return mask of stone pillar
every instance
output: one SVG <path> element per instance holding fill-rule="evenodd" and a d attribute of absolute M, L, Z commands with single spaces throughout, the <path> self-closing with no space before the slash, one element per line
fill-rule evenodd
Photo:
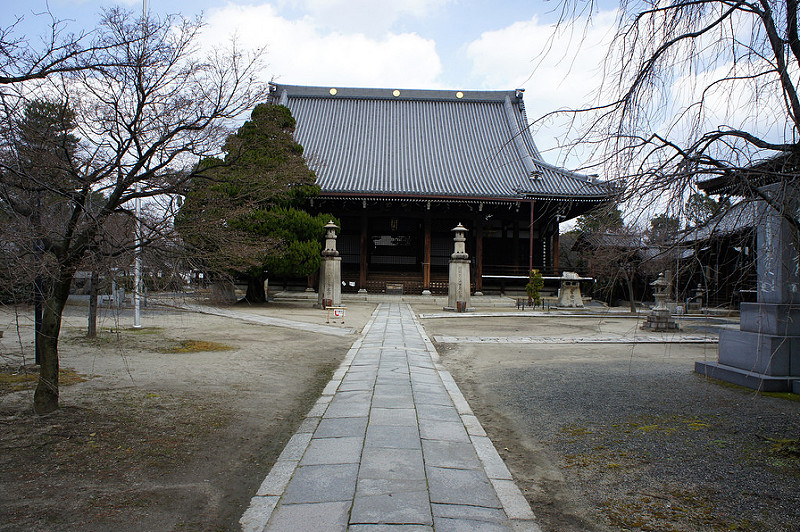
<path fill-rule="evenodd" d="M 325 247 L 322 252 L 322 262 L 320 268 L 320 272 L 318 298 L 318 306 L 322 308 L 341 305 L 341 258 L 336 248 L 336 242 L 337 236 L 336 232 L 339 227 L 335 225 L 331 220 L 325 227 L 326 231 L 325 240 Z"/>
<path fill-rule="evenodd" d="M 448 303 L 444 310 L 462 311 L 473 310 L 470 306 L 470 262 L 465 246 L 467 229 L 460 223 L 453 229 L 454 237 L 454 252 L 451 256 L 449 267 Z"/>
<path fill-rule="evenodd" d="M 757 302 L 743 302 L 740 306 L 740 330 L 722 330 L 720 334 L 718 362 L 696 362 L 695 371 L 704 375 L 762 391 L 792 391 L 800 394 L 800 283 L 798 273 L 798 252 L 790 226 L 777 211 L 765 205 L 759 223 L 757 235 L 757 267 L 758 281 Z M 798 216 L 798 197 L 792 197 L 779 202 Z M 776 185 L 771 185 L 764 190 L 774 197 L 780 192 Z"/>

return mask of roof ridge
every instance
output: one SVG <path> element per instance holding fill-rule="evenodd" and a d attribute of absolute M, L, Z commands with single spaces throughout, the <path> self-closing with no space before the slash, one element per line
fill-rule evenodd
<path fill-rule="evenodd" d="M 495 91 L 481 90 L 435 89 L 384 88 L 375 88 L 328 86 L 308 86 L 271 83 L 270 87 L 273 99 L 280 98 L 281 93 L 287 92 L 290 97 L 299 98 L 303 97 L 349 99 L 412 100 L 469 101 L 503 102 L 506 98 L 510 98 L 514 103 L 522 99 L 522 95 L 520 89 Z"/>

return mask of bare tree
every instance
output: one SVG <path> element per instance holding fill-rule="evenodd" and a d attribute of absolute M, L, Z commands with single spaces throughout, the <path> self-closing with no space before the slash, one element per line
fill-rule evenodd
<path fill-rule="evenodd" d="M 625 200 L 655 202 L 662 211 L 668 202 L 674 215 L 695 189 L 698 180 L 720 179 L 728 193 L 759 197 L 778 211 L 798 231 L 800 223 L 794 210 L 787 208 L 795 196 L 800 156 L 800 114 L 800 40 L 798 36 L 798 0 L 697 0 L 670 2 L 623 0 L 619 8 L 616 30 L 603 72 L 603 83 L 595 105 L 570 111 L 580 128 L 572 132 L 571 148 L 595 149 L 590 167 L 627 183 Z M 562 5 L 561 28 L 581 19 L 590 24 L 597 5 L 566 1 Z M 769 195 L 761 186 L 765 184 L 777 184 Z"/>
<path fill-rule="evenodd" d="M 66 22 L 57 19 L 50 13 L 44 13 L 37 16 L 49 19 L 48 33 L 38 36 L 37 42 L 32 42 L 17 30 L 23 18 L 18 18 L 13 24 L 0 29 L 0 85 L 8 85 L 36 79 L 43 79 L 54 74 L 69 73 L 101 66 L 101 57 L 107 45 L 94 40 L 91 33 L 84 32 L 74 33 L 67 31 Z M 130 36 L 135 40 L 139 36 Z"/>
<path fill-rule="evenodd" d="M 35 266 L 47 279 L 40 340 L 41 350 L 40 379 L 33 399 L 37 413 L 51 412 L 58 407 L 58 343 L 62 314 L 75 273 L 88 255 L 105 246 L 120 255 L 130 250 L 130 240 L 111 242 L 113 233 L 104 229 L 117 216 L 133 216 L 131 205 L 136 198 L 162 200 L 180 192 L 200 160 L 219 152 L 233 119 L 267 97 L 266 87 L 257 81 L 258 53 L 246 57 L 233 43 L 228 50 L 218 49 L 202 55 L 198 43 L 201 21 L 173 17 L 140 19 L 116 8 L 106 12 L 96 33 L 93 67 L 52 73 L 41 80 L 22 82 L 20 94 L 46 95 L 74 113 L 75 123 L 69 134 L 78 139 L 72 151 L 57 159 L 55 168 L 32 168 L 19 153 L 19 115 L 16 107 L 5 107 L 0 116 L 0 213 L 13 240 L 3 239 L 20 256 L 39 256 Z M 168 213 L 162 210 L 162 216 L 147 227 L 147 240 L 157 238 L 170 228 Z M 46 220 L 35 234 L 31 229 L 38 218 Z"/>

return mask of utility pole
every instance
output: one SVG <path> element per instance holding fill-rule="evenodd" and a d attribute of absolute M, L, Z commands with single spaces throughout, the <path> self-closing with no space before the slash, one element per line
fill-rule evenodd
<path fill-rule="evenodd" d="M 141 199 L 138 195 L 141 189 L 138 183 L 135 188 L 137 196 L 135 199 L 135 242 L 134 281 L 133 301 L 134 299 L 134 323 L 133 327 L 136 329 L 141 328 L 141 263 L 142 239 L 141 210 Z M 146 0 L 143 0 L 142 22 L 143 36 L 145 32 L 146 16 L 147 13 Z"/>

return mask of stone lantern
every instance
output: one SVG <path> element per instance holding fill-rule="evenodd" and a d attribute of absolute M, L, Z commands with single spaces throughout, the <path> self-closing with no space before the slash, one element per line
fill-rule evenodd
<path fill-rule="evenodd" d="M 642 325 L 642 329 L 656 331 L 677 331 L 679 327 L 672 317 L 668 304 L 671 293 L 671 284 L 665 277 L 662 272 L 659 276 L 651 285 L 654 289 L 654 296 L 656 304 L 651 311 L 647 318 L 647 321 Z"/>
<path fill-rule="evenodd" d="M 322 259 L 320 270 L 318 300 L 318 304 L 320 308 L 324 308 L 341 305 L 341 258 L 336 247 L 337 234 L 336 232 L 339 228 L 332 220 L 325 227 L 326 232 L 325 239 L 325 247 L 322 252 Z"/>
<path fill-rule="evenodd" d="M 581 277 L 575 272 L 570 272 L 564 271 L 560 279 L 560 289 L 558 295 L 557 306 L 560 308 L 584 308 L 580 286 L 581 281 L 586 279 Z"/>
<path fill-rule="evenodd" d="M 460 223 L 451 231 L 454 233 L 454 251 L 451 256 L 449 267 L 448 302 L 444 310 L 452 310 L 462 312 L 470 310 L 470 288 L 471 284 L 470 273 L 470 265 L 469 256 L 466 252 L 465 246 L 467 229 Z"/>

